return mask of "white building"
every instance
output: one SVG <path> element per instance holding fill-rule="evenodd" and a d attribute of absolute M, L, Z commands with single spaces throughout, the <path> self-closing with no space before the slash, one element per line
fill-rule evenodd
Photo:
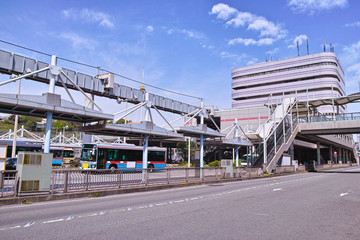
<path fill-rule="evenodd" d="M 266 62 L 239 68 L 232 70 L 232 99 L 234 100 L 232 104 L 232 109 L 255 107 L 262 107 L 266 104 L 276 103 L 284 97 L 294 96 L 301 101 L 335 98 L 345 95 L 344 72 L 334 52 L 324 52 L 282 60 Z M 331 106 L 326 106 L 317 110 L 322 113 L 330 113 L 334 111 Z M 346 109 L 339 109 L 340 113 Z"/>

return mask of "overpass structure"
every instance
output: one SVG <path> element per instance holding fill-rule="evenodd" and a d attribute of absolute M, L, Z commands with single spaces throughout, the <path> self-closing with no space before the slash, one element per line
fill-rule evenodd
<path fill-rule="evenodd" d="M 46 128 L 44 153 L 46 153 L 50 151 L 52 119 L 56 119 L 86 123 L 97 122 L 104 122 L 103 124 L 89 125 L 82 128 L 84 132 L 100 133 L 109 135 L 142 137 L 144 141 L 143 168 L 147 168 L 147 155 L 148 141 L 149 137 L 162 138 L 180 138 L 185 136 L 177 132 L 163 116 L 159 110 L 180 114 L 190 117 L 199 116 L 202 125 L 205 118 L 212 119 L 208 114 L 208 110 L 204 108 L 203 102 L 201 100 L 201 106 L 195 106 L 182 102 L 115 83 L 113 73 L 92 76 L 57 66 L 57 57 L 52 55 L 50 64 L 16 54 L 0 50 L 0 73 L 10 75 L 10 79 L 0 83 L 0 86 L 17 81 L 24 78 L 40 82 L 49 84 L 49 91 L 40 96 L 34 95 L 25 95 L 4 93 L 0 95 L 0 112 L 46 118 Z M 110 121 L 114 121 L 115 115 L 103 113 L 102 109 L 96 104 L 93 98 L 86 95 L 91 93 L 91 96 L 99 96 L 117 100 L 119 102 L 124 101 L 135 104 L 124 116 L 140 109 L 145 109 L 145 116 L 137 126 L 128 124 L 121 126 L 110 125 L 105 122 Z M 98 110 L 84 107 L 76 103 L 69 90 L 75 90 L 81 92 Z M 154 125 L 150 109 L 156 110 L 160 115 L 167 122 L 171 129 L 171 131 Z M 64 88 L 72 101 L 67 101 L 61 98 L 60 94 L 55 94 L 55 86 L 59 86 Z M 207 133 L 199 131 L 198 136 L 200 139 L 201 148 L 203 148 L 203 140 Z M 226 135 L 219 133 L 211 136 L 220 138 Z M 203 162 L 203 155 L 201 155 L 201 163 Z"/>
<path fill-rule="evenodd" d="M 85 123 L 96 122 L 104 122 L 94 125 L 83 126 L 82 131 L 100 134 L 123 136 L 132 136 L 144 138 L 144 158 L 148 157 L 146 153 L 149 137 L 162 138 L 182 138 L 187 135 L 200 138 L 201 149 L 203 149 L 204 137 L 221 139 L 216 144 L 228 144 L 237 147 L 237 163 L 239 156 L 238 151 L 240 146 L 247 146 L 252 145 L 247 141 L 242 141 L 237 132 L 231 140 L 219 131 L 207 129 L 204 119 L 208 118 L 216 125 L 201 102 L 201 106 L 196 106 L 115 83 L 113 73 L 92 76 L 57 66 L 57 56 L 52 56 L 50 64 L 16 54 L 0 50 L 0 73 L 10 75 L 10 79 L 1 83 L 0 86 L 25 78 L 36 81 L 49 84 L 49 91 L 40 96 L 2 93 L 0 97 L 0 112 L 23 115 L 27 115 L 47 118 L 45 142 L 45 151 L 49 150 L 50 144 L 51 126 L 52 118 Z M 359 133 L 360 125 L 357 119 L 345 119 L 349 116 L 341 115 L 331 115 L 331 122 L 322 120 L 325 124 L 315 123 L 309 114 L 309 108 L 319 106 L 323 104 L 341 105 L 360 99 L 360 94 L 340 99 L 323 100 L 319 102 L 306 102 L 307 119 L 301 119 L 298 114 L 302 108 L 295 98 L 284 98 L 282 103 L 277 105 L 272 115 L 265 123 L 258 128 L 255 134 L 247 134 L 248 138 L 260 143 L 258 147 L 253 153 L 255 157 L 252 166 L 264 166 L 267 172 L 271 172 L 278 162 L 284 152 L 289 150 L 297 135 L 308 136 L 339 133 Z M 145 107 L 145 115 L 143 121 L 137 125 L 127 124 L 120 126 L 105 123 L 105 121 L 114 120 L 115 115 L 103 113 L 100 107 L 87 94 L 104 97 L 136 104 L 127 114 Z M 154 125 L 150 109 L 154 109 L 161 115 L 160 110 L 183 115 L 192 118 L 196 116 L 200 118 L 200 124 L 198 128 L 184 126 L 176 129 L 165 119 L 171 130 L 158 127 Z M 76 104 L 68 89 L 80 91 L 98 110 L 87 108 Z M 54 90 L 56 86 L 63 87 L 72 101 L 63 100 Z M 201 162 L 203 162 L 203 150 L 201 153 Z M 146 159 L 144 159 L 144 167 L 147 168 Z"/>

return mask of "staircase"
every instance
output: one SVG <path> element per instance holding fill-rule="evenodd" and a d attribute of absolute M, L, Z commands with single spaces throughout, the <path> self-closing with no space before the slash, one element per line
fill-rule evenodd
<path fill-rule="evenodd" d="M 271 132 L 271 131 L 275 125 L 276 126 L 284 117 L 291 109 L 295 102 L 295 98 L 284 98 L 281 104 L 277 105 L 277 106 L 272 114 L 267 120 L 264 124 L 260 125 L 254 133 L 246 133 L 247 137 L 251 140 L 262 140 L 264 137 L 267 138 Z"/>
<path fill-rule="evenodd" d="M 278 105 L 270 118 L 262 125 L 257 129 L 256 133 L 253 133 L 250 138 L 254 140 L 262 140 L 262 142 L 257 148 L 255 152 L 252 156 L 251 166 L 257 168 L 264 166 L 264 137 L 265 139 L 265 153 L 267 161 L 265 167 L 266 172 L 271 172 L 275 168 L 277 163 L 280 159 L 284 152 L 288 150 L 296 136 L 299 130 L 298 122 L 296 116 L 292 114 L 291 110 L 295 103 L 296 103 L 294 98 L 288 98 L 283 100 L 282 104 Z M 260 132 L 263 131 L 263 134 Z"/>

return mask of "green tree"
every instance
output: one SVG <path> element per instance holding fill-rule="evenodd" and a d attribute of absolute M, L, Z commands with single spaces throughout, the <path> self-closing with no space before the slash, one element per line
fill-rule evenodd
<path fill-rule="evenodd" d="M 188 141 L 183 141 L 185 142 L 178 142 L 177 144 L 177 148 L 180 155 L 183 159 L 185 161 L 187 161 L 188 157 L 189 144 Z M 190 144 L 190 158 L 192 159 L 195 155 L 195 150 L 197 147 L 195 142 L 191 141 Z"/>
<path fill-rule="evenodd" d="M 116 121 L 116 124 L 125 124 L 125 119 L 120 119 Z M 132 121 L 131 120 L 127 120 L 127 123 L 131 123 Z"/>

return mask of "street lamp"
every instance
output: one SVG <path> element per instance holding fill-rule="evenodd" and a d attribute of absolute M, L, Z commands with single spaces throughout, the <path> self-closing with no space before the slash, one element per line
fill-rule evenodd
<path fill-rule="evenodd" d="M 65 129 L 69 127 L 68 126 L 64 126 L 63 129 L 63 136 L 62 140 L 64 140 L 61 142 L 65 143 Z"/>

